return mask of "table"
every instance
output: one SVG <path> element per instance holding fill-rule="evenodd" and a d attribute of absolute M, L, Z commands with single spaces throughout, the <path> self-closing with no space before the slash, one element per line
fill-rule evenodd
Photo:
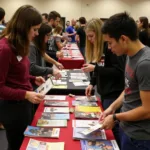
<path fill-rule="evenodd" d="M 31 137 L 34 139 L 42 141 L 51 142 L 65 142 L 65 150 L 79 150 L 81 149 L 80 142 L 75 140 L 73 140 L 73 132 L 72 123 L 72 119 L 76 119 L 74 118 L 74 114 L 70 114 L 70 121 L 69 119 L 67 128 L 61 128 L 60 132 L 60 136 L 59 139 L 55 139 L 41 138 L 35 138 Z M 34 126 L 36 126 L 37 121 L 40 117 L 44 109 L 44 102 L 42 102 L 39 106 L 36 112 L 33 120 L 31 125 Z M 26 148 L 28 144 L 30 137 L 25 137 L 21 146 L 20 150 L 26 150 Z M 113 140 L 114 138 L 113 134 L 111 130 L 106 130 L 106 135 L 108 140 Z M 69 101 L 69 106 L 72 106 L 71 102 L 73 99 L 72 97 L 68 97 L 67 95 L 66 100 Z M 100 107 L 102 107 L 99 101 L 98 103 Z"/>
<path fill-rule="evenodd" d="M 47 93 L 51 95 L 51 94 L 54 95 L 60 95 L 64 94 L 62 95 L 67 95 L 71 93 L 71 94 L 78 95 L 85 95 L 85 88 L 88 86 L 73 86 L 75 85 L 71 82 L 69 82 L 69 79 L 70 73 L 75 73 L 73 72 L 77 73 L 81 73 L 83 71 L 79 69 L 76 70 L 71 70 L 67 71 L 68 78 L 67 79 L 67 89 L 52 89 Z M 89 75 L 87 72 L 86 74 L 88 77 L 88 82 L 90 79 Z M 92 93 L 93 96 L 95 91 L 95 90 L 93 88 Z"/>
<path fill-rule="evenodd" d="M 72 49 L 75 47 L 68 46 L 70 47 L 66 49 L 62 49 L 63 53 L 64 53 L 64 57 L 59 59 L 58 61 L 63 65 L 65 69 L 80 69 L 83 65 L 85 63 L 84 58 L 81 53 L 79 49 L 75 48 L 77 49 Z"/>

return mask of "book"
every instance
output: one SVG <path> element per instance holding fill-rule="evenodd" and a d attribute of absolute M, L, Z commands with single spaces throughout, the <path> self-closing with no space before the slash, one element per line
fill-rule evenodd
<path fill-rule="evenodd" d="M 49 78 L 44 82 L 46 83 L 44 83 L 38 87 L 35 91 L 35 92 L 40 93 L 45 95 L 53 86 L 53 84 L 51 78 Z"/>
<path fill-rule="evenodd" d="M 88 129 L 89 128 L 73 128 L 73 139 L 80 140 L 80 139 L 91 140 L 100 140 L 98 139 L 102 140 L 100 139 L 106 139 L 106 135 L 104 130 L 97 130 L 97 131 L 90 133 L 92 134 L 85 135 L 81 133 L 83 130 Z"/>
<path fill-rule="evenodd" d="M 69 113 L 67 114 L 54 114 L 47 112 L 43 112 L 41 118 L 41 119 L 52 120 L 69 120 L 70 118 L 70 114 Z"/>
<path fill-rule="evenodd" d="M 27 126 L 26 131 L 25 129 L 24 135 L 30 137 L 44 137 L 55 138 L 59 138 L 60 130 L 60 128 L 47 128 L 41 127 Z"/>
<path fill-rule="evenodd" d="M 75 118 L 79 118 L 90 119 L 96 119 L 100 117 L 100 113 L 90 112 L 92 113 L 88 112 L 75 112 Z"/>
<path fill-rule="evenodd" d="M 83 96 L 76 96 L 75 99 L 77 101 L 91 101 L 89 102 L 93 101 L 96 102 L 94 101 L 98 101 L 97 100 L 96 96 L 89 96 L 91 97 Z"/>
<path fill-rule="evenodd" d="M 99 105 L 95 102 L 81 101 L 77 101 L 73 100 L 72 103 L 73 106 L 79 106 L 77 105 L 84 106 L 97 106 Z"/>
<path fill-rule="evenodd" d="M 38 119 L 37 124 L 37 126 L 42 127 L 67 127 L 67 120 L 48 120 L 42 119 Z"/>
<path fill-rule="evenodd" d="M 95 126 L 98 122 L 98 120 L 72 120 L 72 127 L 77 127 L 81 128 L 81 127 L 85 128 L 86 127 L 90 127 Z"/>
<path fill-rule="evenodd" d="M 119 150 L 119 148 L 116 141 L 114 140 L 98 140 L 94 141 L 90 140 L 82 140 L 80 141 L 81 145 L 81 150 Z"/>
<path fill-rule="evenodd" d="M 46 142 L 33 139 L 30 139 L 28 144 L 26 150 L 64 150 L 64 144 L 66 143 L 62 142 Z"/>
<path fill-rule="evenodd" d="M 67 101 L 62 102 L 56 101 L 45 101 L 44 104 L 44 106 L 69 106 L 69 102 Z"/>
<path fill-rule="evenodd" d="M 76 112 L 101 112 L 101 111 L 100 107 L 96 107 L 84 106 L 76 106 L 75 109 Z"/>
<path fill-rule="evenodd" d="M 44 100 L 66 100 L 66 96 L 61 96 L 49 95 L 45 95 Z"/>
<path fill-rule="evenodd" d="M 45 107 L 44 110 L 44 112 L 57 113 L 69 113 L 69 107 Z"/>
<path fill-rule="evenodd" d="M 102 124 L 99 123 L 95 124 L 95 125 L 88 128 L 80 132 L 81 133 L 85 135 L 91 134 L 92 133 L 102 128 Z"/>

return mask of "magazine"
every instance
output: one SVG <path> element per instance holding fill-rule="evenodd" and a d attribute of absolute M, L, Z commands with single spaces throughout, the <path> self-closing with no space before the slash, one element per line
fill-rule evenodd
<path fill-rule="evenodd" d="M 45 95 L 44 100 L 66 100 L 66 96 L 62 96 L 50 95 Z"/>
<path fill-rule="evenodd" d="M 45 107 L 44 110 L 44 112 L 57 113 L 69 113 L 69 107 Z"/>
<path fill-rule="evenodd" d="M 98 119 L 100 117 L 100 113 L 90 112 L 75 112 L 75 118 L 80 118 L 93 119 Z"/>
<path fill-rule="evenodd" d="M 89 102 L 93 101 L 96 102 L 94 101 L 98 101 L 97 100 L 96 96 L 89 96 L 91 97 L 83 96 L 76 96 L 75 99 L 77 101 L 91 101 Z"/>
<path fill-rule="evenodd" d="M 44 104 L 44 106 L 69 106 L 69 102 L 67 101 L 62 102 L 56 101 L 45 101 Z"/>
<path fill-rule="evenodd" d="M 67 127 L 67 120 L 48 120 L 42 119 L 38 119 L 37 126 L 44 127 Z"/>
<path fill-rule="evenodd" d="M 80 140 L 80 139 L 93 140 L 106 139 L 106 135 L 104 130 L 98 130 L 94 132 L 90 133 L 92 134 L 85 135 L 80 132 L 84 131 L 85 129 L 89 129 L 87 128 L 73 128 L 73 139 Z"/>
<path fill-rule="evenodd" d="M 73 100 L 72 103 L 73 106 L 79 106 L 77 105 L 84 106 L 97 106 L 99 105 L 95 102 L 83 101 L 77 101 Z"/>
<path fill-rule="evenodd" d="M 44 83 L 38 87 L 35 91 L 35 92 L 40 93 L 45 95 L 53 86 L 53 84 L 51 78 L 48 78 L 45 83 Z"/>
<path fill-rule="evenodd" d="M 54 114 L 47 112 L 43 112 L 41 118 L 41 119 L 52 120 L 69 120 L 70 118 L 70 114 L 69 113 L 67 114 Z"/>
<path fill-rule="evenodd" d="M 81 128 L 81 127 L 85 128 L 86 127 L 90 127 L 95 126 L 98 122 L 98 120 L 72 120 L 72 127 L 77 127 Z"/>
<path fill-rule="evenodd" d="M 82 106 L 76 106 L 75 109 L 76 112 L 101 112 L 101 111 L 100 107 L 96 107 Z"/>
<path fill-rule="evenodd" d="M 54 138 L 59 138 L 60 130 L 60 128 L 47 128 L 41 127 L 27 126 L 27 127 L 24 133 L 25 136 L 34 137 L 48 137 L 51 138 L 49 137 Z"/>
<path fill-rule="evenodd" d="M 98 140 L 94 141 L 90 140 L 86 141 L 88 140 L 82 140 L 80 141 L 81 145 L 81 150 L 119 150 L 119 148 L 116 141 L 114 140 Z"/>
<path fill-rule="evenodd" d="M 64 144 L 66 143 L 62 142 L 46 142 L 33 139 L 30 139 L 28 144 L 26 150 L 64 150 Z"/>

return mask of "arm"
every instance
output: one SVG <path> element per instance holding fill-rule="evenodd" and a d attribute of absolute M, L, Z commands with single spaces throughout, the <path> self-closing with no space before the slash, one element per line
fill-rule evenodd
<path fill-rule="evenodd" d="M 76 42 L 80 42 L 80 39 L 78 34 L 76 34 L 75 38 Z"/>
<path fill-rule="evenodd" d="M 39 52 L 38 51 L 34 45 L 30 45 L 30 52 L 29 56 L 30 62 L 30 74 L 34 76 L 44 76 L 50 74 L 54 73 L 53 72 L 53 69 L 48 67 L 44 67 L 40 66 L 37 64 L 39 62 L 36 62 L 37 56 L 37 55 L 41 55 L 37 53 Z"/>

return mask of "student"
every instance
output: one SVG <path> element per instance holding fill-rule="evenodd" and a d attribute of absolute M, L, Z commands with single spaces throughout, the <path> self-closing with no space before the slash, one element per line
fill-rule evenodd
<path fill-rule="evenodd" d="M 43 23 L 40 28 L 39 31 L 39 35 L 36 37 L 35 37 L 33 41 L 30 45 L 30 51 L 29 55 L 30 63 L 30 74 L 34 76 L 46 76 L 50 74 L 52 74 L 57 78 L 61 77 L 60 73 L 59 71 L 48 67 L 42 66 L 42 60 L 43 58 L 48 62 L 53 64 L 60 69 L 64 69 L 63 68 L 62 64 L 61 64 L 50 57 L 45 53 L 46 48 L 46 44 L 51 34 L 51 32 L 52 28 L 47 24 L 45 24 Z"/>
<path fill-rule="evenodd" d="M 63 26 L 59 24 L 59 25 L 55 27 L 53 31 L 53 35 L 55 38 L 55 42 L 56 46 L 59 51 L 67 44 L 67 40 L 64 40 L 63 44 L 61 41 L 62 37 L 61 35 L 63 28 Z"/>
<path fill-rule="evenodd" d="M 36 104 L 41 102 L 43 100 L 44 96 L 38 93 L 32 91 L 32 86 L 30 82 L 40 85 L 46 81 L 41 77 L 34 77 L 29 74 L 29 59 L 28 61 L 29 45 L 30 41 L 32 41 L 34 37 L 38 35 L 38 30 L 42 21 L 41 14 L 33 7 L 29 5 L 24 5 L 17 10 L 8 24 L 7 27 L 1 36 L 0 43 L 0 102 L 0 121 L 6 129 L 6 135 L 8 142 L 8 150 L 19 150 L 21 144 L 24 137 L 23 133 L 27 126 L 31 123 L 32 117 L 31 111 L 32 107 L 32 103 Z"/>
<path fill-rule="evenodd" d="M 48 23 L 48 14 L 47 13 L 43 13 L 42 16 L 42 22 L 44 23 Z"/>
<path fill-rule="evenodd" d="M 79 18 L 80 26 L 77 31 L 76 37 L 75 38 L 76 40 L 79 44 L 79 48 L 84 58 L 85 56 L 85 44 L 86 38 L 85 29 L 84 29 L 86 24 L 86 20 L 85 17 L 81 17 Z"/>
<path fill-rule="evenodd" d="M 149 30 L 148 23 L 149 22 L 147 17 L 139 17 L 139 19 L 137 23 L 139 30 L 139 40 L 145 45 L 150 46 L 149 34 Z"/>
<path fill-rule="evenodd" d="M 0 35 L 2 32 L 4 28 L 5 30 L 5 27 L 3 23 L 4 21 L 5 14 L 5 10 L 4 9 L 0 7 Z"/>
<path fill-rule="evenodd" d="M 88 62 L 92 62 L 92 64 L 84 64 L 83 71 L 86 72 L 93 72 L 89 86 L 86 89 L 86 93 L 85 91 L 86 96 L 91 96 L 91 92 L 95 85 L 97 86 L 97 92 L 100 94 L 101 98 L 102 105 L 105 111 L 115 100 L 120 94 L 122 91 L 124 87 L 124 72 L 125 60 L 124 56 L 122 57 L 118 57 L 114 54 L 112 52 L 110 49 L 109 50 L 106 42 L 103 47 L 103 36 L 101 30 L 103 24 L 101 20 L 99 19 L 91 19 L 87 24 L 85 28 L 86 34 L 86 59 Z M 116 126 L 113 131 L 119 145 L 119 139 L 118 130 L 117 126 Z M 100 66 L 100 62 L 103 52 L 105 56 L 104 59 L 104 66 Z"/>
<path fill-rule="evenodd" d="M 63 57 L 63 53 L 62 51 L 58 51 L 58 50 L 55 44 L 55 37 L 52 35 L 51 35 L 47 43 L 47 46 L 46 53 L 51 57 L 57 61 L 59 59 L 57 58 L 61 58 Z M 52 31 L 60 22 L 61 17 L 59 13 L 55 11 L 51 11 L 49 14 L 48 19 L 48 24 L 52 27 Z M 45 64 L 50 67 L 53 66 L 47 63 Z"/>
<path fill-rule="evenodd" d="M 118 120 L 120 121 L 121 143 L 121 150 L 150 150 L 150 107 L 149 109 L 150 103 L 150 68 L 150 48 L 142 44 L 138 38 L 138 31 L 137 26 L 134 20 L 125 12 L 123 13 L 115 14 L 109 18 L 102 28 L 102 32 L 106 41 L 108 42 L 109 46 L 114 53 L 119 56 L 125 54 L 127 55 L 125 73 L 125 88 L 121 95 L 117 98 L 115 102 L 111 104 L 109 108 L 105 110 L 101 116 L 101 120 L 103 120 L 103 129 L 111 129 L 113 126 L 115 121 Z M 118 107 L 122 106 L 121 113 L 114 113 Z"/>

